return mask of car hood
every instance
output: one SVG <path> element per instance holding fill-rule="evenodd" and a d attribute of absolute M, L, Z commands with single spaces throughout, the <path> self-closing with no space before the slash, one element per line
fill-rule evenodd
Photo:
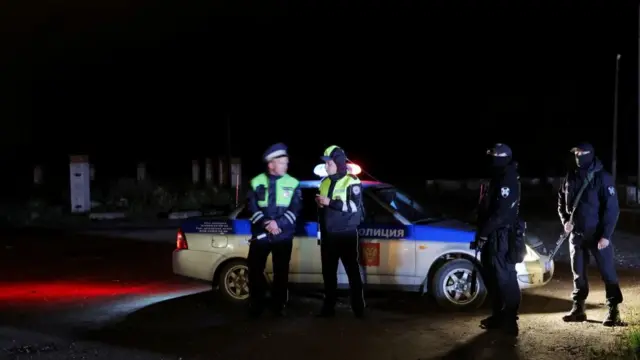
<path fill-rule="evenodd" d="M 475 232 L 477 228 L 473 225 L 459 220 L 451 219 L 448 219 L 440 221 L 434 223 L 430 226 L 434 226 L 446 228 L 458 230 L 471 232 Z"/>
<path fill-rule="evenodd" d="M 435 226 L 450 229 L 469 232 L 476 232 L 478 228 L 474 225 L 463 221 L 452 219 L 447 219 L 433 224 L 430 226 Z M 531 232 L 528 228 L 526 232 L 525 242 L 532 247 L 537 248 L 544 244 L 540 239 L 535 232 Z"/>

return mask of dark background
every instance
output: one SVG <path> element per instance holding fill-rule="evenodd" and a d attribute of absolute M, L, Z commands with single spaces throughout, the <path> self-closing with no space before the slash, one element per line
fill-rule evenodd
<path fill-rule="evenodd" d="M 300 178 L 313 177 L 312 170 L 324 148 L 335 143 L 345 148 L 349 156 L 384 181 L 424 183 L 426 178 L 460 178 L 481 176 L 485 149 L 494 142 L 505 142 L 513 148 L 524 176 L 559 176 L 565 169 L 567 150 L 581 140 L 593 142 L 606 167 L 610 169 L 615 63 L 616 54 L 621 53 L 619 113 L 619 175 L 636 175 L 637 158 L 638 8 L 634 2 L 594 2 L 587 6 L 570 4 L 505 6 L 495 3 L 451 2 L 447 5 L 428 2 L 337 2 L 250 3 L 246 2 L 155 2 L 117 0 L 106 2 L 18 2 L 2 5 L 0 18 L 3 34 L 0 78 L 1 158 L 4 180 L 32 181 L 32 164 L 44 164 L 47 173 L 68 178 L 68 154 L 87 152 L 101 173 L 135 176 L 135 162 L 148 161 L 151 174 L 190 176 L 190 159 L 226 155 L 226 118 L 231 117 L 232 154 L 243 158 L 243 173 L 252 174 L 261 169 L 260 157 L 269 144 L 283 140 L 291 148 L 291 174 Z"/>

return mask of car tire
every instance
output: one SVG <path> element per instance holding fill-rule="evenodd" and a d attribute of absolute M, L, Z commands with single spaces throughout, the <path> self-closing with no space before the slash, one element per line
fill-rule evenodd
<path fill-rule="evenodd" d="M 443 264 L 435 273 L 431 282 L 430 289 L 438 305 L 448 310 L 459 311 L 473 310 L 479 308 L 484 302 L 487 296 L 487 290 L 479 270 L 475 279 L 479 289 L 474 293 L 470 293 L 471 279 L 475 265 L 469 260 L 465 259 L 454 259 Z M 461 297 L 456 301 L 456 294 Z"/>
<path fill-rule="evenodd" d="M 225 264 L 220 273 L 218 281 L 218 291 L 224 300 L 234 303 L 243 303 L 247 302 L 249 298 L 248 279 L 248 265 L 246 261 L 242 260 L 233 260 L 226 264 Z"/>

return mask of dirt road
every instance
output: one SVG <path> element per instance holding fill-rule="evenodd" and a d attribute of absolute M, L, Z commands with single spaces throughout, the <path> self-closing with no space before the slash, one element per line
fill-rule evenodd
<path fill-rule="evenodd" d="M 36 234 L 1 234 L 3 249 L 0 258 L 0 319 L 0 354 L 12 359 L 61 359 L 80 358 L 103 359 L 310 359 L 345 359 L 355 357 L 365 359 L 476 359 L 503 358 L 549 359 L 588 358 L 615 345 L 624 332 L 623 328 L 604 328 L 599 322 L 605 313 L 603 289 L 596 272 L 592 272 L 592 285 L 588 314 L 595 321 L 579 324 L 565 324 L 559 319 L 570 307 L 571 278 L 567 266 L 559 265 L 555 279 L 546 287 L 524 293 L 521 315 L 521 335 L 516 343 L 478 328 L 478 323 L 486 314 L 486 310 L 463 314 L 442 312 L 426 298 L 408 294 L 369 294 L 370 317 L 362 321 L 353 318 L 344 304 L 336 319 L 328 320 L 316 319 L 312 314 L 321 305 L 318 294 L 296 293 L 287 319 L 277 319 L 267 316 L 257 321 L 248 321 L 243 308 L 228 305 L 211 296 L 205 285 L 174 277 L 169 262 L 172 244 L 134 241 L 85 236 L 64 236 L 40 232 Z M 637 271 L 631 270 L 620 273 L 626 299 L 623 316 L 633 307 L 640 308 L 640 288 Z"/>

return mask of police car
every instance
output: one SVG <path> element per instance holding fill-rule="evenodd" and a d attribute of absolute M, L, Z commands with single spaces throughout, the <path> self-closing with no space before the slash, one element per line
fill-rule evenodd
<path fill-rule="evenodd" d="M 442 216 L 420 205 L 406 194 L 391 185 L 375 181 L 362 181 L 365 220 L 359 229 L 361 244 L 361 263 L 363 278 L 367 288 L 393 289 L 431 294 L 441 306 L 453 309 L 477 308 L 484 302 L 487 292 L 480 274 L 477 274 L 475 287 L 472 286 L 473 269 L 480 259 L 470 247 L 475 235 L 475 228 L 469 224 Z M 208 281 L 228 300 L 242 302 L 249 298 L 247 259 L 250 235 L 250 212 L 241 206 L 224 219 L 208 219 L 198 218 L 186 220 L 178 231 L 176 249 L 173 253 L 173 272 L 178 275 Z M 292 286 L 303 285 L 321 288 L 323 284 L 315 197 L 321 180 L 301 181 L 304 208 L 298 219 L 298 230 L 293 242 L 289 281 Z M 547 256 L 542 242 L 535 236 L 527 234 L 527 254 L 523 262 L 516 265 L 518 281 L 521 289 L 543 286 L 552 279 L 555 264 Z M 338 272 L 339 287 L 348 287 L 348 279 L 341 263 Z M 272 280 L 272 264 L 269 256 L 265 273 L 268 280 Z M 318 176 L 327 176 L 321 163 L 314 171 Z M 349 164 L 350 173 L 357 174 L 361 172 L 360 166 Z"/>

